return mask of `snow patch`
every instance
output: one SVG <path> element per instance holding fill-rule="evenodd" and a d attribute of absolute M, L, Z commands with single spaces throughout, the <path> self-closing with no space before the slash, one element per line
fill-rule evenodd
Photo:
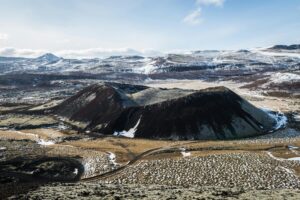
<path fill-rule="evenodd" d="M 127 131 L 125 130 L 124 130 L 120 132 L 115 131 L 113 135 L 118 136 L 122 136 L 130 138 L 134 138 L 135 134 L 135 133 L 140 122 L 141 118 L 137 121 L 137 122 L 135 126 Z"/>
<path fill-rule="evenodd" d="M 300 115 L 298 114 L 299 115 L 294 114 L 294 116 L 293 116 L 295 121 L 300 122 Z"/>
<path fill-rule="evenodd" d="M 277 57 L 275 56 L 282 57 L 289 57 L 300 58 L 300 54 L 299 53 L 289 52 L 274 52 L 266 51 L 256 50 L 258 51 L 253 51 L 259 53 L 265 56 L 270 56 Z"/>
<path fill-rule="evenodd" d="M 187 157 L 191 156 L 191 152 L 182 152 L 180 153 L 184 156 L 182 157 Z"/>
<path fill-rule="evenodd" d="M 145 65 L 142 66 L 133 70 L 134 72 L 144 74 L 150 74 L 154 72 L 155 72 L 155 70 L 159 67 L 155 66 L 155 61 L 151 61 L 153 62 L 149 62 L 147 63 L 146 61 Z"/>
<path fill-rule="evenodd" d="M 6 147 L 0 147 L 0 151 L 3 151 L 7 149 Z"/>
<path fill-rule="evenodd" d="M 23 132 L 19 131 L 15 131 L 15 133 L 22 135 L 28 136 L 30 137 L 40 145 L 46 146 L 55 144 L 55 142 L 50 140 L 47 141 L 43 139 L 42 140 L 38 134 L 28 133 Z"/>
<path fill-rule="evenodd" d="M 113 153 L 111 152 L 107 152 L 109 153 L 108 157 L 110 162 L 112 163 L 114 167 L 117 166 L 116 159 L 116 155 Z"/>
<path fill-rule="evenodd" d="M 274 126 L 272 131 L 271 132 L 278 130 L 278 129 L 286 127 L 287 122 L 287 118 L 283 113 L 279 112 L 281 111 L 275 112 L 271 110 L 266 108 L 264 108 L 260 109 L 267 113 L 270 117 L 276 121 L 276 124 Z"/>
<path fill-rule="evenodd" d="M 292 157 L 294 158 L 290 158 L 287 160 L 298 161 L 300 162 L 300 157 Z"/>
<path fill-rule="evenodd" d="M 93 159 L 87 159 L 86 161 L 85 159 L 84 166 L 84 170 L 86 174 L 91 174 L 95 173 L 96 170 L 95 165 Z"/>
<path fill-rule="evenodd" d="M 73 172 L 73 174 L 77 175 L 78 173 L 78 168 L 75 168 Z"/>
<path fill-rule="evenodd" d="M 63 122 L 60 122 L 58 126 L 58 129 L 61 130 L 65 130 L 69 129 L 68 125 L 67 127 Z"/>
<path fill-rule="evenodd" d="M 56 143 L 52 141 L 46 141 L 42 139 L 40 139 L 39 141 L 38 139 L 38 144 L 41 145 L 46 146 L 53 145 Z"/>
<path fill-rule="evenodd" d="M 293 82 L 297 82 L 300 81 L 300 75 L 291 73 L 274 73 L 276 74 L 272 74 L 270 80 L 274 83 Z"/>
<path fill-rule="evenodd" d="M 299 147 L 288 145 L 289 150 L 299 149 Z"/>
<path fill-rule="evenodd" d="M 186 152 L 186 149 L 184 148 L 179 148 L 181 151 L 181 153 L 183 157 L 187 157 L 191 156 L 191 152 Z"/>
<path fill-rule="evenodd" d="M 90 94 L 87 98 L 86 96 L 86 101 L 90 102 L 94 100 L 96 98 L 96 94 L 94 93 Z"/>
<path fill-rule="evenodd" d="M 149 74 L 153 72 L 158 68 L 156 67 L 155 66 L 151 64 L 148 64 L 144 66 L 137 70 L 145 74 Z"/>

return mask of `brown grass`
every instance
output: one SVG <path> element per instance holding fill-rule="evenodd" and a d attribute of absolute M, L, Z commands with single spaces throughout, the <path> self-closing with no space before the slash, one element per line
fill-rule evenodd
<path fill-rule="evenodd" d="M 0 130 L 0 139 L 7 139 L 22 140 L 27 139 L 31 140 L 36 141 L 40 138 L 41 139 L 49 140 L 53 139 L 67 135 L 66 133 L 52 129 L 26 129 L 24 130 L 17 131 L 9 130 Z"/>
<path fill-rule="evenodd" d="M 174 141 L 156 140 L 138 139 L 134 139 L 111 137 L 102 138 L 88 141 L 82 140 L 67 142 L 62 144 L 83 148 L 81 149 L 87 149 L 104 152 L 114 152 L 117 156 L 117 162 L 123 163 L 128 161 L 132 159 L 138 155 L 148 150 L 156 148 L 171 147 L 175 147 L 176 152 L 163 152 L 149 156 L 144 159 L 152 159 L 175 158 L 182 157 L 180 151 L 176 148 L 183 147 L 192 152 L 192 156 L 205 156 L 213 154 L 225 154 L 234 152 L 238 152 L 251 151 L 257 153 L 265 151 L 273 147 L 276 147 L 274 151 L 279 152 L 282 149 L 290 152 L 285 146 L 290 145 L 300 146 L 300 141 L 296 142 L 292 144 L 285 143 L 278 145 L 259 143 L 254 143 L 244 144 L 237 141 Z M 278 153 L 278 157 L 282 156 Z"/>
<path fill-rule="evenodd" d="M 0 139 L 10 139 L 19 140 L 23 140 L 27 139 L 35 141 L 37 140 L 37 137 L 33 136 L 35 135 L 27 134 L 22 134 L 22 132 L 16 131 L 6 131 L 0 130 Z"/>
<path fill-rule="evenodd" d="M 272 154 L 276 157 L 287 159 L 295 157 L 299 157 L 300 156 L 286 148 L 280 148 L 272 150 Z"/>
<path fill-rule="evenodd" d="M 87 141 L 81 140 L 69 142 L 64 143 L 64 144 L 82 148 L 87 149 L 95 150 L 105 152 L 112 152 L 116 154 L 117 156 L 117 161 L 120 162 L 126 162 L 132 159 L 139 154 L 144 152 L 145 151 L 156 148 L 169 146 L 179 144 L 184 142 L 176 141 L 151 140 L 143 139 L 133 139 L 123 138 L 108 137 L 104 138 Z"/>

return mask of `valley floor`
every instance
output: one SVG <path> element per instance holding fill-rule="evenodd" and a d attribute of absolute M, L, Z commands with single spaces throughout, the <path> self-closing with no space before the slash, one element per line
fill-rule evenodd
<path fill-rule="evenodd" d="M 189 199 L 197 199 L 300 199 L 300 123 L 298 118 L 300 110 L 299 99 L 293 99 L 277 97 L 265 97 L 255 91 L 240 88 L 240 86 L 226 82 L 227 86 L 232 89 L 255 105 L 281 111 L 287 115 L 289 122 L 287 127 L 266 135 L 248 139 L 224 141 L 177 141 L 134 139 L 118 137 L 107 137 L 85 133 L 81 134 L 68 129 L 54 118 L 50 117 L 41 118 L 32 116 L 25 119 L 22 115 L 5 118 L 3 115 L 0 122 L 1 127 L 18 124 L 21 128 L 17 130 L 11 128 L 0 130 L 0 190 L 1 198 L 24 199 L 85 199 Z M 209 86 L 224 85 L 225 83 L 213 83 L 197 81 L 178 81 L 148 82 L 149 85 L 159 87 L 175 87 L 189 89 L 198 89 Z M 60 179 L 55 183 L 50 183 L 52 174 Z"/>
<path fill-rule="evenodd" d="M 51 199 L 51 195 L 84 198 L 85 195 L 97 198 L 119 197 L 123 199 L 143 197 L 150 199 L 158 196 L 183 198 L 191 195 L 199 197 L 216 199 L 233 198 L 249 199 L 253 194 L 260 198 L 272 199 L 273 195 L 279 199 L 299 197 L 300 176 L 300 133 L 294 129 L 288 128 L 269 135 L 251 139 L 228 141 L 158 141 L 139 139 L 132 139 L 113 137 L 107 137 L 98 139 L 84 138 L 73 141 L 66 141 L 48 145 L 38 144 L 29 140 L 13 140 L 2 139 L 0 143 L 2 157 L 11 160 L 23 155 L 27 157 L 31 155 L 32 160 L 38 157 L 46 157 L 79 158 L 84 170 L 78 183 L 74 185 L 57 183 L 53 185 L 42 182 L 27 189 L 22 187 L 29 181 L 20 177 L 14 178 L 15 182 L 11 182 L 6 178 L 1 178 L 3 185 L 1 195 L 11 196 L 23 193 L 29 193 L 24 196 L 17 196 L 17 200 L 22 197 L 37 199 L 40 194 L 44 194 L 43 199 Z M 18 173 L 29 174 L 27 169 L 14 165 Z M 2 167 L 12 169 L 11 164 L 1 162 Z M 213 190 L 207 189 L 193 189 L 197 186 L 213 188 Z M 293 136 L 289 138 L 284 137 L 288 133 Z M 141 188 L 140 192 L 136 194 L 136 188 Z M 148 187 L 155 188 L 148 193 Z M 75 165 L 71 170 L 81 167 Z M 33 176 L 32 181 L 39 181 Z M 166 187 L 166 190 L 160 190 L 161 187 Z M 66 170 L 64 178 L 68 178 Z M 15 189 L 21 187 L 20 192 Z"/>

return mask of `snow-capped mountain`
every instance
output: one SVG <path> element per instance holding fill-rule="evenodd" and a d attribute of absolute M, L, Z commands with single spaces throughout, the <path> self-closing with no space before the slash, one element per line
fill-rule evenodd
<path fill-rule="evenodd" d="M 0 73 L 4 74 L 15 72 L 55 73 L 78 72 L 90 73 L 95 74 L 109 72 L 147 74 L 153 74 L 171 72 L 180 72 L 206 70 L 244 70 L 248 71 L 268 68 L 279 69 L 295 69 L 299 68 L 300 62 L 300 53 L 298 45 L 286 46 L 278 45 L 271 48 L 233 51 L 195 51 L 183 54 L 167 54 L 161 57 L 124 56 L 114 56 L 102 59 L 69 59 L 61 58 L 50 53 L 48 53 L 37 58 L 16 58 L 0 57 Z"/>
<path fill-rule="evenodd" d="M 49 53 L 45 54 L 37 58 L 36 59 L 37 62 L 48 63 L 53 63 L 58 62 L 61 58 L 58 57 L 53 54 Z"/>
<path fill-rule="evenodd" d="M 163 56 L 155 57 L 129 56 L 112 56 L 107 58 L 79 59 L 68 59 L 56 56 L 52 54 L 46 54 L 37 58 L 26 58 L 0 57 L 0 87 L 6 89 L 10 87 L 15 87 L 42 88 L 47 90 L 50 88 L 58 88 L 63 90 L 67 88 L 71 88 L 77 91 L 78 89 L 100 81 L 112 81 L 116 82 L 150 84 L 153 81 L 157 81 L 171 79 L 178 79 L 212 81 L 231 81 L 239 83 L 241 87 L 256 91 L 260 91 L 265 95 L 291 97 L 300 98 L 300 53 L 296 53 L 295 50 L 274 50 L 271 48 L 262 48 L 258 49 L 233 51 L 197 51 L 181 54 L 167 54 Z M 16 92 L 13 97 L 9 91 L 9 93 L 3 93 L 2 98 L 14 102 L 16 95 L 25 96 Z M 64 95 L 68 96 L 71 93 L 61 92 L 59 96 Z M 40 97 L 48 93 L 38 93 Z M 35 103 L 39 98 L 34 98 Z M 37 96 L 34 93 L 29 95 Z"/>

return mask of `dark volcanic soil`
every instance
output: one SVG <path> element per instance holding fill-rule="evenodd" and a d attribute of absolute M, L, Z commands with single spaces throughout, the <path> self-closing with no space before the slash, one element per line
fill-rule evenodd
<path fill-rule="evenodd" d="M 121 84 L 115 84 L 108 83 L 100 85 L 94 85 L 86 88 L 74 96 L 66 100 L 49 112 L 64 117 L 71 121 L 80 122 L 86 124 L 80 129 L 97 132 L 108 135 L 125 135 L 130 134 L 140 138 L 187 139 L 233 139 L 260 135 L 269 131 L 274 127 L 275 121 L 266 113 L 255 107 L 230 90 L 224 87 L 211 88 L 203 90 L 197 91 L 174 89 L 157 89 L 140 86 Z"/>
<path fill-rule="evenodd" d="M 0 162 L 0 199 L 16 194 L 26 193 L 34 188 L 36 188 L 40 185 L 51 182 L 71 182 L 78 181 L 83 173 L 84 169 L 81 163 L 77 159 L 71 158 L 50 157 L 28 158 L 24 158 L 18 157 L 13 159 L 5 161 Z"/>

